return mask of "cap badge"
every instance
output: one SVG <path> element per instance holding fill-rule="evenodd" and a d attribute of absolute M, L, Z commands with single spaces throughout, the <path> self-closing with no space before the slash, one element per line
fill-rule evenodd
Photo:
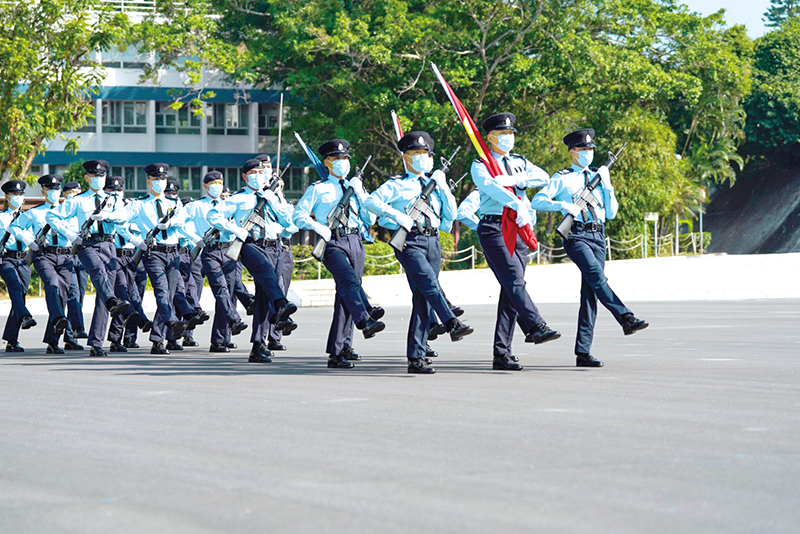
<path fill-rule="evenodd" d="M 591 136 L 587 134 L 586 137 L 586 141 L 587 143 L 591 142 Z"/>
<path fill-rule="evenodd" d="M 338 149 L 339 151 L 343 151 L 344 149 L 343 144 L 341 143 L 338 144 Z"/>
<path fill-rule="evenodd" d="M 511 121 L 510 117 L 507 117 L 505 122 L 507 125 L 511 125 Z"/>
<path fill-rule="evenodd" d="M 426 144 L 424 139 L 421 135 L 418 140 L 418 143 L 421 144 L 425 145 Z"/>
<path fill-rule="evenodd" d="M 162 173 L 164 172 L 164 168 L 163 167 L 159 167 L 159 172 Z"/>

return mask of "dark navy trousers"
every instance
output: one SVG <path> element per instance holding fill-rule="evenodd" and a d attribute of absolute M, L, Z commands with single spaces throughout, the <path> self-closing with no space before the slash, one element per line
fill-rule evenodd
<path fill-rule="evenodd" d="M 291 244 L 284 244 L 279 253 L 276 271 L 279 285 L 284 294 L 288 294 L 288 291 L 293 271 L 293 256 Z M 282 338 L 283 334 L 281 330 L 276 330 L 274 324 L 271 324 L 269 332 L 269 340 L 279 342 Z"/>
<path fill-rule="evenodd" d="M 4 257 L 0 266 L 0 275 L 5 283 L 12 305 L 11 310 L 7 319 L 3 335 L 3 339 L 10 343 L 17 343 L 22 319 L 27 316 L 31 315 L 26 306 L 25 299 L 31 279 L 31 267 L 25 263 L 24 258 L 16 258 Z"/>
<path fill-rule="evenodd" d="M 243 306 L 248 307 L 254 297 L 247 289 L 243 282 L 243 264 L 242 266 L 241 258 L 236 264 L 237 273 L 235 286 L 233 291 L 235 299 L 239 301 Z"/>
<path fill-rule="evenodd" d="M 488 264 L 500 285 L 501 289 L 498 305 L 493 348 L 494 355 L 510 354 L 515 325 L 518 321 L 526 334 L 545 322 L 527 291 L 524 277 L 527 263 L 527 247 L 518 236 L 513 256 L 510 254 L 503 239 L 501 222 L 484 218 L 478 224 L 478 236 Z"/>
<path fill-rule="evenodd" d="M 368 320 L 370 305 L 361 286 L 365 262 L 365 250 L 359 234 L 348 234 L 341 238 L 331 240 L 327 243 L 323 259 L 323 264 L 333 276 L 336 286 L 333 317 L 328 337 L 326 350 L 329 355 L 340 355 L 345 347 L 352 347 L 352 336 L 355 324 Z"/>
<path fill-rule="evenodd" d="M 89 275 L 78 259 L 74 257 L 73 262 L 74 268 L 72 280 L 69 291 L 67 305 L 68 317 L 73 330 L 85 330 L 83 311 L 83 302 L 87 287 Z"/>
<path fill-rule="evenodd" d="M 157 311 L 153 321 L 153 326 L 149 338 L 152 343 L 161 343 L 169 336 L 172 340 L 172 335 L 167 326 L 178 320 L 173 304 L 176 293 L 182 281 L 179 268 L 180 260 L 178 252 L 165 252 L 150 250 L 143 257 L 143 263 L 153 289 L 157 305 Z"/>
<path fill-rule="evenodd" d="M 185 290 L 185 298 L 188 305 L 196 311 L 201 308 L 200 303 L 200 297 L 203 284 L 202 268 L 200 260 L 192 262 L 189 252 L 180 252 L 180 270 Z M 184 337 L 193 337 L 194 330 L 187 330 L 183 333 Z"/>
<path fill-rule="evenodd" d="M 84 246 L 79 247 L 77 254 L 82 264 L 89 274 L 96 292 L 95 306 L 88 336 L 88 346 L 102 348 L 108 323 L 109 313 L 105 303 L 116 295 L 114 291 L 117 271 L 116 250 L 112 242 L 107 241 L 90 242 Z"/>
<path fill-rule="evenodd" d="M 243 243 L 240 259 L 243 266 L 247 268 L 255 282 L 256 292 L 255 296 L 256 302 L 253 317 L 253 323 L 251 337 L 251 343 L 263 343 L 267 338 L 269 331 L 269 319 L 274 310 L 274 301 L 286 298 L 278 283 L 278 278 L 274 268 L 267 251 L 270 247 L 264 248 L 254 243 Z"/>
<path fill-rule="evenodd" d="M 602 231 L 589 231 L 574 224 L 572 231 L 563 245 L 568 256 L 580 269 L 582 277 L 577 335 L 575 349 L 576 353 L 590 353 L 597 312 L 597 303 L 598 299 L 612 314 L 619 323 L 623 322 L 622 315 L 631 313 L 612 290 L 604 273 L 604 268 L 606 253 L 606 241 Z"/>
<path fill-rule="evenodd" d="M 221 344 L 229 342 L 231 338 L 230 324 L 242 318 L 236 309 L 236 303 L 232 291 L 235 286 L 238 262 L 225 256 L 225 248 L 212 250 L 204 248 L 200 257 L 203 269 L 207 274 L 210 289 L 215 298 L 215 307 L 211 338 L 211 343 Z"/>
<path fill-rule="evenodd" d="M 115 293 L 118 298 L 123 298 L 127 295 L 127 300 L 131 303 L 131 307 L 128 313 L 118 315 L 112 319 L 109 328 L 107 339 L 112 342 L 117 343 L 121 343 L 125 330 L 125 322 L 131 313 L 135 313 L 137 317 L 136 323 L 147 318 L 142 306 L 142 297 L 137 286 L 136 279 L 137 267 L 133 266 L 132 256 L 118 256 L 117 260 L 118 266 L 117 278 L 115 286 Z"/>
<path fill-rule="evenodd" d="M 134 268 L 134 284 L 136 287 L 140 299 L 140 303 L 142 303 L 145 295 L 147 280 L 147 274 L 141 261 L 138 266 Z M 136 325 L 128 326 L 126 324 L 124 335 L 125 340 L 132 343 L 136 341 L 138 333 L 138 328 Z M 143 318 L 147 318 L 145 314 Z"/>
<path fill-rule="evenodd" d="M 427 338 L 430 325 L 429 304 L 442 323 L 446 323 L 455 317 L 448 305 L 438 280 L 438 275 L 441 265 L 441 247 L 438 236 L 426 236 L 413 231 L 408 234 L 404 250 L 400 252 L 395 251 L 395 255 L 405 271 L 412 294 L 412 313 L 409 325 L 407 340 L 407 359 L 425 358 Z"/>
<path fill-rule="evenodd" d="M 71 254 L 57 254 L 45 252 L 35 253 L 33 264 L 42 281 L 42 285 L 44 289 L 49 316 L 44 335 L 43 341 L 48 344 L 58 345 L 60 336 L 55 335 L 54 323 L 58 318 L 66 317 L 65 308 L 68 300 L 69 290 L 72 284 L 74 266 Z M 71 326 L 67 326 L 64 332 L 64 341 L 76 343 Z"/>

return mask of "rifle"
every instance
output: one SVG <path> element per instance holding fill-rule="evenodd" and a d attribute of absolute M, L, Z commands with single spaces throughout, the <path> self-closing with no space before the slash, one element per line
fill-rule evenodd
<path fill-rule="evenodd" d="M 41 250 L 45 245 L 46 238 L 50 228 L 50 224 L 46 224 L 37 234 L 34 241 L 38 248 L 37 250 Z M 29 248 L 25 258 L 26 265 L 31 265 L 33 260 L 34 253 L 33 249 Z"/>
<path fill-rule="evenodd" d="M 418 220 L 419 216 L 430 211 L 430 207 L 427 202 L 437 183 L 432 178 L 425 186 L 417 199 L 411 202 L 405 209 L 406 214 L 416 223 L 418 230 L 422 230 L 421 222 Z M 396 251 L 402 252 L 407 238 L 408 232 L 404 227 L 400 226 L 394 233 L 389 243 Z M 453 160 L 461 148 L 459 145 L 448 160 L 441 158 L 441 169 L 444 174 L 448 172 Z"/>
<path fill-rule="evenodd" d="M 103 210 L 111 196 L 107 195 L 102 201 L 99 206 L 97 206 L 90 216 L 85 220 L 79 232 L 78 236 L 81 238 L 82 242 L 85 242 L 88 238 L 90 234 L 90 228 L 95 222 L 99 222 L 99 224 L 102 224 L 102 221 L 96 221 L 92 220 L 91 215 L 95 215 L 99 213 Z M 79 245 L 73 243 L 72 248 L 72 255 L 76 254 Z"/>
<path fill-rule="evenodd" d="M 592 178 L 581 193 L 574 203 L 579 207 L 586 218 L 588 206 L 597 207 L 597 200 L 592 193 L 601 180 L 599 172 L 595 172 Z M 556 228 L 556 232 L 565 240 L 569 236 L 574 220 L 574 216 L 568 213 Z M 610 170 L 615 164 L 628 143 L 626 141 L 616 154 L 609 152 L 609 160 L 603 165 Z"/>
<path fill-rule="evenodd" d="M 327 223 L 329 229 L 333 232 L 337 230 L 340 225 L 346 228 L 348 223 L 348 218 L 346 214 L 346 208 L 349 204 L 351 198 L 354 193 L 354 188 L 351 186 L 346 189 L 337 205 L 328 216 Z M 327 242 L 322 237 L 318 237 L 317 241 L 311 255 L 319 261 L 323 260 L 324 255 Z M 357 169 L 356 174 L 354 178 L 360 179 L 363 173 L 371 159 L 371 154 L 364 163 L 363 167 Z"/>
<path fill-rule="evenodd" d="M 0 240 L 0 263 L 2 263 L 2 258 L 6 248 L 6 244 L 10 236 L 10 227 L 17 219 L 22 213 L 22 209 L 18 209 L 14 214 L 4 234 Z"/>
<path fill-rule="evenodd" d="M 265 227 L 267 223 L 264 209 L 268 201 L 262 195 L 257 201 L 255 206 L 251 212 L 240 223 L 241 227 L 249 233 L 255 226 Z M 244 241 L 236 238 L 225 253 L 227 257 L 235 261 L 238 261 Z M 276 191 L 280 183 L 280 179 L 274 181 L 269 185 L 262 190 Z"/>
<path fill-rule="evenodd" d="M 163 231 L 158 229 L 158 224 L 157 224 L 145 235 L 144 243 L 148 250 L 155 244 L 155 238 L 158 232 Z M 159 223 L 166 223 L 173 217 L 177 210 L 179 204 L 169 210 L 161 219 Z M 137 247 L 137 249 L 132 258 L 133 267 L 137 267 L 143 255 L 143 250 Z"/>

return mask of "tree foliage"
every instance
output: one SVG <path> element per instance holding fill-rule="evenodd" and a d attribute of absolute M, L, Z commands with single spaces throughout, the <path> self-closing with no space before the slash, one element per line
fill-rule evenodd
<path fill-rule="evenodd" d="M 779 27 L 785 21 L 800 16 L 800 1 L 796 0 L 771 0 L 769 9 L 764 14 L 763 19 L 768 27 Z"/>
<path fill-rule="evenodd" d="M 92 115 L 90 96 L 101 85 L 103 77 L 101 66 L 94 62 L 94 51 L 111 47 L 119 30 L 124 30 L 127 24 L 125 16 L 112 12 L 100 0 L 50 0 L 41 2 L 35 1 L 9 2 L 0 4 L 0 25 L 3 29 L 0 39 L 0 78 L 3 82 L 0 92 L 0 157 L 0 177 L 6 173 L 13 178 L 23 178 L 37 153 L 44 150 L 45 143 L 59 135 L 82 127 Z M 77 150 L 76 141 L 69 141 L 67 149 Z"/>

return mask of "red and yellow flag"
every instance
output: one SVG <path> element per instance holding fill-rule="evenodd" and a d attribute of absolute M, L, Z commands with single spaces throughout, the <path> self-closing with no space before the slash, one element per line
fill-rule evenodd
<path fill-rule="evenodd" d="M 492 157 L 489 149 L 481 136 L 477 127 L 459 99 L 451 88 L 434 63 L 430 63 L 432 68 L 455 110 L 480 158 L 493 178 L 503 174 L 496 160 Z M 538 242 L 530 223 L 520 228 L 516 222 L 517 211 L 504 206 L 502 220 L 502 231 L 505 243 L 509 252 L 513 256 L 516 245 L 517 234 L 521 237 L 524 243 L 532 250 L 536 250 Z M 513 187 L 506 187 L 509 191 L 516 195 Z"/>

